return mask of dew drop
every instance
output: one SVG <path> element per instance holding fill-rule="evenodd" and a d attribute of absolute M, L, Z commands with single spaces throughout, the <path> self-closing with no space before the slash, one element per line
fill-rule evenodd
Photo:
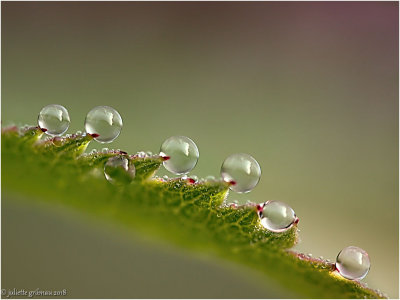
<path fill-rule="evenodd" d="M 222 165 L 221 170 L 221 174 L 224 181 L 234 183 L 230 185 L 230 189 L 238 193 L 246 193 L 251 191 L 258 183 L 260 179 L 261 173 L 261 169 L 257 161 L 251 156 L 247 154 L 243 153 L 236 153 L 238 154 L 233 154 L 226 158 Z"/>
<path fill-rule="evenodd" d="M 74 134 L 78 135 L 82 135 L 82 131 L 78 131 Z"/>
<path fill-rule="evenodd" d="M 162 178 L 167 181 L 169 178 L 167 175 L 164 175 Z"/>
<path fill-rule="evenodd" d="M 136 170 L 134 164 L 129 161 L 126 157 L 120 155 L 118 156 L 114 156 L 109 158 L 104 167 L 104 173 L 107 180 L 112 183 L 117 184 L 130 183 L 134 179 Z"/>
<path fill-rule="evenodd" d="M 206 176 L 205 179 L 205 180 L 210 181 L 215 181 L 216 180 L 215 176 L 209 175 L 210 176 Z"/>
<path fill-rule="evenodd" d="M 109 148 L 102 148 L 101 152 L 103 153 L 107 153 L 109 150 Z"/>
<path fill-rule="evenodd" d="M 119 135 L 121 131 L 122 127 L 122 119 L 119 113 L 114 109 L 108 106 L 97 106 L 90 111 L 87 115 L 85 121 L 85 129 L 88 134 L 95 134 L 99 135 L 93 139 L 101 143 L 109 143 L 115 140 Z"/>
<path fill-rule="evenodd" d="M 62 146 L 63 142 L 63 139 L 61 137 L 57 136 L 55 136 L 55 137 L 51 139 L 51 143 L 52 142 L 54 146 L 58 147 Z"/>
<path fill-rule="evenodd" d="M 46 130 L 46 134 L 53 136 L 59 136 L 66 132 L 69 127 L 70 122 L 70 118 L 68 112 L 66 108 L 60 105 L 54 104 L 44 106 L 41 110 L 38 117 L 38 125 L 42 130 Z"/>
<path fill-rule="evenodd" d="M 161 146 L 160 152 L 160 156 L 166 156 L 171 157 L 167 160 L 163 161 L 163 164 L 166 169 L 172 173 L 180 175 L 189 173 L 196 165 L 199 157 L 199 153 L 198 149 L 196 145 L 190 138 L 183 136 L 172 136 L 163 142 Z"/>
<path fill-rule="evenodd" d="M 98 152 L 97 149 L 92 149 L 90 152 L 90 154 L 96 154 Z"/>
<path fill-rule="evenodd" d="M 336 268 L 342 276 L 348 279 L 353 280 L 360 280 L 364 278 L 367 274 L 370 268 L 370 262 L 369 257 L 367 252 L 362 249 L 358 247 L 353 246 L 349 246 L 340 251 L 336 259 L 336 265 L 335 263 Z"/>
<path fill-rule="evenodd" d="M 145 153 L 147 154 L 145 155 L 149 156 L 153 156 L 153 153 L 150 151 L 149 151 Z"/>
<path fill-rule="evenodd" d="M 260 218 L 261 224 L 267 229 L 274 232 L 283 232 L 291 228 L 297 218 L 295 213 L 293 209 L 285 203 L 278 201 L 268 201 L 259 205 L 260 208 L 258 213 Z"/>
<path fill-rule="evenodd" d="M 137 156 L 140 158 L 145 158 L 146 157 L 146 153 L 142 151 L 141 151 L 137 153 Z"/>

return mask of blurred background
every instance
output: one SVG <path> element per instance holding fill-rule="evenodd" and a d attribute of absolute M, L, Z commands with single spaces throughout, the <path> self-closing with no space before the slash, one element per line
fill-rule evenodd
<path fill-rule="evenodd" d="M 201 158 L 191 174 L 201 176 L 218 175 L 223 161 L 231 153 L 246 152 L 258 159 L 263 173 L 260 183 L 251 193 L 243 195 L 230 194 L 229 200 L 261 202 L 268 200 L 284 201 L 293 207 L 300 219 L 301 241 L 294 249 L 333 260 L 341 249 L 350 245 L 360 246 L 369 253 L 372 267 L 364 282 L 398 298 L 399 237 L 398 152 L 398 35 L 398 2 L 161 2 L 2 2 L 2 126 L 13 124 L 36 124 L 37 114 L 43 106 L 53 103 L 64 105 L 70 112 L 71 124 L 68 134 L 82 129 L 86 113 L 96 105 L 110 105 L 122 114 L 124 126 L 118 139 L 105 147 L 119 148 L 132 153 L 140 150 L 158 152 L 162 142 L 171 135 L 185 135 L 197 142 Z M 71 297 L 182 297 L 245 298 L 288 297 L 292 296 L 271 282 L 258 282 L 250 272 L 229 264 L 203 259 L 141 238 L 131 239 L 115 228 L 84 225 L 84 216 L 27 205 L 3 185 L 2 190 L 2 288 L 67 288 Z M 104 145 L 92 143 L 89 149 L 101 149 Z M 158 175 L 170 174 L 162 169 Z"/>

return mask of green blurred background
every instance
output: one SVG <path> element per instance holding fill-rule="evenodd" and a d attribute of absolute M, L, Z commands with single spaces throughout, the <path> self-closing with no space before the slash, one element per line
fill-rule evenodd
<path fill-rule="evenodd" d="M 262 202 L 268 200 L 284 201 L 293 207 L 300 219 L 301 241 L 294 249 L 333 260 L 341 249 L 349 245 L 362 246 L 370 255 L 372 266 L 365 282 L 388 293 L 390 297 L 398 298 L 399 235 L 398 178 L 398 2 L 162 2 L 2 2 L 2 126 L 10 124 L 35 124 L 39 110 L 50 102 L 65 105 L 72 119 L 69 134 L 82 129 L 85 115 L 95 105 L 108 105 L 117 109 L 123 117 L 124 126 L 119 138 L 107 147 L 133 152 L 142 150 L 157 152 L 163 140 L 173 135 L 185 135 L 197 142 L 201 158 L 191 174 L 218 176 L 222 160 L 231 153 L 246 152 L 258 159 L 263 173 L 259 184 L 249 195 L 230 194 L 229 200 Z M 250 271 L 189 255 L 179 250 L 158 245 L 141 237 L 130 239 L 118 229 L 84 224 L 84 217 L 28 205 L 16 194 L 2 186 L 2 288 L 53 287 L 67 288 L 73 297 L 259 297 L 291 297 L 271 282 L 258 282 Z M 93 143 L 90 148 L 101 149 L 104 145 Z"/>

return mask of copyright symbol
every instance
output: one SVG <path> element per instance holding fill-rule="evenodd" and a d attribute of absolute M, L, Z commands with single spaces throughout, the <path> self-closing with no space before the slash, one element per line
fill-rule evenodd
<path fill-rule="evenodd" d="M 1 289 L 1 294 L 2 296 L 6 295 L 6 289 Z"/>

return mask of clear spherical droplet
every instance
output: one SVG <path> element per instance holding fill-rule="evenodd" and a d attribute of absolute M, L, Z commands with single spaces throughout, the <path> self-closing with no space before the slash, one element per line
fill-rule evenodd
<path fill-rule="evenodd" d="M 370 261 L 367 252 L 362 249 L 354 246 L 350 246 L 343 249 L 338 255 L 336 259 L 336 268 L 342 276 L 348 279 L 353 280 L 360 280 L 364 278 L 367 274 L 370 268 Z"/>
<path fill-rule="evenodd" d="M 268 201 L 259 205 L 259 212 L 258 212 L 260 219 L 262 225 L 267 229 L 274 232 L 283 232 L 287 230 L 298 220 L 295 213 L 293 209 L 285 203 L 278 201 Z"/>
<path fill-rule="evenodd" d="M 117 184 L 123 184 L 129 183 L 134 179 L 136 171 L 134 164 L 129 161 L 126 157 L 120 155 L 118 156 L 114 156 L 108 159 L 104 167 L 104 173 L 107 180 L 112 183 Z"/>
<path fill-rule="evenodd" d="M 169 171 L 173 173 L 178 175 L 185 174 L 189 173 L 196 165 L 199 157 L 199 151 L 196 145 L 190 138 L 183 136 L 173 136 L 164 141 L 165 142 L 161 145 L 160 154 L 162 156 L 167 156 L 170 158 L 163 162 L 164 167 Z"/>
<path fill-rule="evenodd" d="M 66 108 L 60 105 L 54 104 L 43 107 L 39 114 L 38 119 L 38 126 L 49 135 L 54 136 L 59 136 L 66 132 L 69 126 L 70 122 L 70 118 L 68 112 Z"/>
<path fill-rule="evenodd" d="M 146 153 L 144 151 L 140 151 L 137 153 L 137 157 L 141 158 L 145 158 L 146 157 Z"/>
<path fill-rule="evenodd" d="M 54 146 L 58 147 L 62 146 L 63 142 L 63 139 L 61 137 L 57 136 L 56 136 L 50 140 L 52 141 L 52 142 Z"/>
<path fill-rule="evenodd" d="M 121 131 L 122 127 L 122 119 L 119 113 L 114 109 L 110 107 L 106 106 L 97 106 L 90 111 L 87 115 L 85 121 L 85 129 L 87 133 L 91 135 L 96 134 L 99 135 L 94 139 L 101 143 L 109 143 L 115 140 L 119 135 Z"/>
<path fill-rule="evenodd" d="M 260 179 L 261 175 L 261 169 L 257 161 L 251 156 L 242 152 L 237 154 L 233 154 L 226 158 L 222 165 L 221 170 L 221 174 L 224 181 L 232 183 L 230 189 L 238 193 L 246 193 L 251 191 L 258 183 Z"/>

